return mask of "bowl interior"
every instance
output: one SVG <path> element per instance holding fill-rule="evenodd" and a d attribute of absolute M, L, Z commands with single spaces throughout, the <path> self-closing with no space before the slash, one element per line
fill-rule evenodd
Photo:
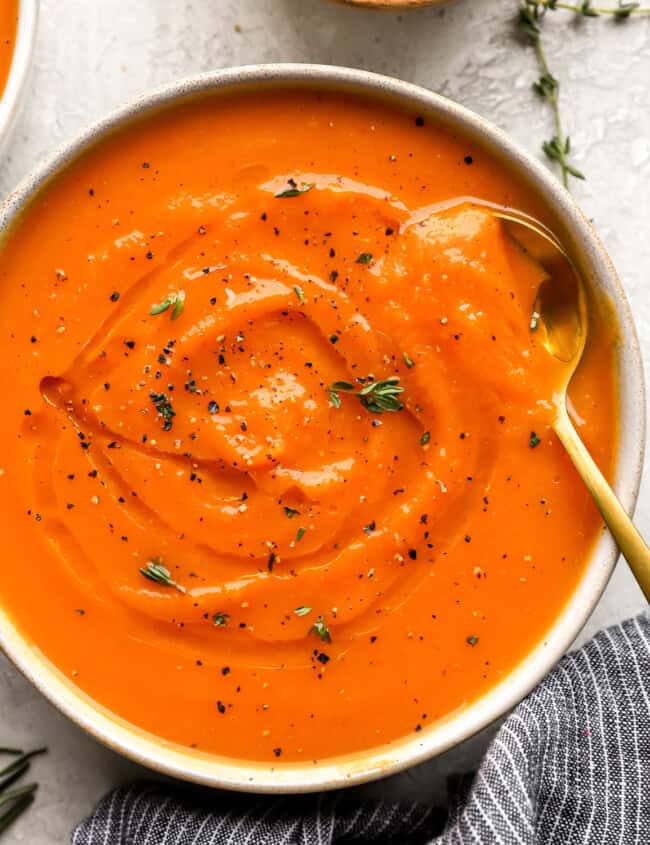
<path fill-rule="evenodd" d="M 640 353 L 630 309 L 613 267 L 592 228 L 566 192 L 542 166 L 512 144 L 502 133 L 461 107 L 424 89 L 363 71 L 310 65 L 274 65 L 242 68 L 208 74 L 164 88 L 109 115 L 47 161 L 20 185 L 0 211 L 0 234 L 6 231 L 36 193 L 72 159 L 106 134 L 152 111 L 199 96 L 248 90 L 263 92 L 267 86 L 314 87 L 359 94 L 414 110 L 475 141 L 506 164 L 515 179 L 525 183 L 543 207 L 545 220 L 565 243 L 589 286 L 610 301 L 621 329 L 618 361 L 621 391 L 620 437 L 615 488 L 625 508 L 633 508 L 640 479 L 645 432 L 643 376 Z M 262 792 L 300 792 L 337 788 L 394 773 L 445 751 L 491 723 L 523 698 L 570 646 L 596 604 L 613 570 L 617 553 L 609 534 L 603 534 L 578 586 L 545 639 L 506 678 L 476 702 L 416 735 L 386 746 L 313 765 L 295 764 L 258 765 L 245 761 L 220 758 L 166 742 L 116 717 L 77 689 L 57 668 L 23 638 L 0 608 L 0 644 L 14 663 L 52 702 L 99 740 L 137 761 L 169 775 L 222 788 Z"/>

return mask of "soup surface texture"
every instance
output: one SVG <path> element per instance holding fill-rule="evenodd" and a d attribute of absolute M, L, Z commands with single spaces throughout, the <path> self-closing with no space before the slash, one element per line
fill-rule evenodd
<path fill-rule="evenodd" d="M 3 557 L 0 601 L 24 635 L 89 695 L 114 712 L 166 739 L 223 755 L 273 762 L 314 760 L 380 745 L 419 731 L 473 701 L 499 681 L 541 640 L 578 581 L 601 522 L 549 426 L 557 371 L 530 325 L 542 272 L 506 235 L 493 215 L 462 198 L 472 196 L 537 212 L 527 191 L 483 150 L 421 118 L 379 103 L 314 92 L 273 92 L 205 99 L 148 117 L 91 149 L 44 189 L 5 241 L 0 262 L 0 378 L 5 388 L 0 426 Z M 610 468 L 616 436 L 613 341 L 603 342 L 595 307 L 589 349 L 571 393 L 580 430 L 601 464 Z"/>
<path fill-rule="evenodd" d="M 5 87 L 8 78 L 14 51 L 18 17 L 18 0 L 4 0 L 0 5 L 0 97 Z"/>

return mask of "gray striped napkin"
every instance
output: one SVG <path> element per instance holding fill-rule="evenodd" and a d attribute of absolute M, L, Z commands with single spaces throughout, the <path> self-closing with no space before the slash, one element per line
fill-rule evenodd
<path fill-rule="evenodd" d="M 263 799 L 220 793 L 176 793 L 165 786 L 141 784 L 113 791 L 73 833 L 72 845 L 237 845 L 328 845 L 335 842 L 428 842 L 434 845 L 553 845 L 650 843 L 650 617 L 645 615 L 597 634 L 584 648 L 565 657 L 537 689 L 514 710 L 498 732 L 465 797 L 458 797 L 448 814 L 419 805 L 380 804 L 348 805 L 344 794 Z"/>

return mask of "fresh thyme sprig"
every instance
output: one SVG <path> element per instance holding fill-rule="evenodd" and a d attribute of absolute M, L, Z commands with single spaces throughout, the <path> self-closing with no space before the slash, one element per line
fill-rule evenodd
<path fill-rule="evenodd" d="M 611 7 L 593 6 L 590 0 L 577 4 L 573 3 L 561 2 L 558 0 L 535 0 L 535 5 L 543 9 L 570 11 L 578 15 L 586 17 L 597 17 L 603 15 L 608 15 L 618 19 L 624 19 L 634 14 L 639 15 L 646 15 L 650 14 L 650 8 L 643 7 L 637 2 L 629 2 L 626 0 L 619 0 L 617 7 Z"/>
<path fill-rule="evenodd" d="M 568 189 L 570 176 L 579 179 L 585 179 L 584 174 L 575 167 L 569 159 L 571 152 L 571 142 L 569 136 L 564 134 L 559 103 L 560 84 L 558 80 L 551 72 L 542 40 L 542 21 L 547 11 L 565 10 L 585 18 L 591 18 L 608 15 L 621 22 L 633 15 L 650 15 L 650 7 L 643 7 L 635 0 L 618 0 L 618 5 L 614 7 L 593 6 L 592 0 L 583 0 L 579 3 L 561 2 L 561 0 L 522 0 L 519 7 L 518 28 L 530 44 L 534 47 L 541 75 L 533 85 L 535 92 L 551 106 L 556 133 L 548 140 L 543 142 L 542 149 L 548 158 L 559 165 L 564 186 Z"/>
<path fill-rule="evenodd" d="M 397 398 L 405 389 L 399 385 L 400 378 L 396 376 L 384 380 L 368 382 L 357 392 L 353 383 L 342 381 L 336 382 L 328 387 L 328 394 L 332 405 L 338 409 L 341 405 L 340 392 L 345 392 L 357 396 L 363 407 L 370 412 L 380 414 L 384 412 L 394 412 L 402 409 L 404 404 Z"/>
<path fill-rule="evenodd" d="M 38 783 L 31 783 L 12 789 L 8 788 L 29 771 L 31 758 L 44 752 L 48 749 L 42 748 L 26 753 L 18 749 L 0 748 L 0 754 L 12 755 L 14 759 L 0 771 L 0 834 L 4 831 L 33 803 L 38 787 Z"/>
<path fill-rule="evenodd" d="M 569 187 L 569 176 L 581 179 L 586 178 L 568 159 L 571 149 L 570 137 L 564 135 L 559 104 L 560 84 L 551 72 L 547 59 L 541 36 L 540 20 L 546 6 L 540 5 L 539 0 L 524 0 L 519 12 L 519 29 L 534 46 L 541 74 L 533 86 L 536 93 L 550 104 L 552 110 L 555 128 L 555 133 L 550 140 L 543 141 L 542 148 L 548 159 L 559 164 L 565 189 Z"/>

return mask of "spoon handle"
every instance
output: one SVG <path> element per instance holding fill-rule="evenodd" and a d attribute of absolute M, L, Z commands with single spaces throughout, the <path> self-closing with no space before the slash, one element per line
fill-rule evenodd
<path fill-rule="evenodd" d="M 595 502 L 622 555 L 626 560 L 647 600 L 650 601 L 650 550 L 621 504 L 584 444 L 572 423 L 565 408 L 561 408 L 558 414 L 554 429 Z"/>

